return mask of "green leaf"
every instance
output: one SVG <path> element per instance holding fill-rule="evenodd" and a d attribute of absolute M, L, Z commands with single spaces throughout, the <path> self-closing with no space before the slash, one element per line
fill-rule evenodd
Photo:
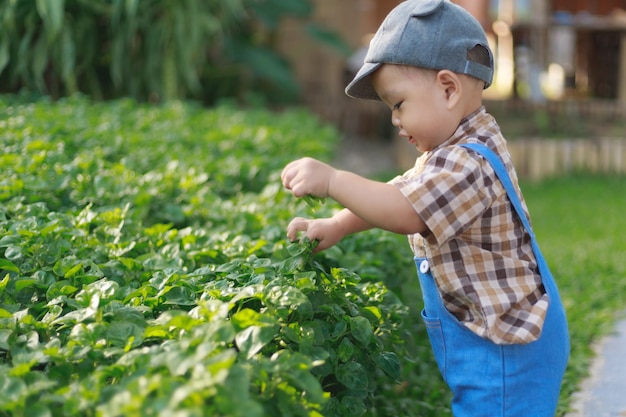
<path fill-rule="evenodd" d="M 310 207 L 314 209 L 317 209 L 319 205 L 324 203 L 326 199 L 319 197 L 318 197 L 311 195 L 306 195 L 300 198 Z"/>
<path fill-rule="evenodd" d="M 316 280 L 318 274 L 314 271 L 305 271 L 294 274 L 294 278 L 296 287 L 301 290 L 313 290 L 317 289 Z"/>
<path fill-rule="evenodd" d="M 320 404 L 325 401 L 324 391 L 323 390 L 318 379 L 307 370 L 294 369 L 294 371 L 287 373 L 286 377 L 295 387 L 299 388 L 309 401 Z"/>
<path fill-rule="evenodd" d="M 69 256 L 60 259 L 56 261 L 53 267 L 53 272 L 58 276 L 67 278 L 75 275 L 81 267 L 81 265 L 78 261 L 75 256 Z"/>
<path fill-rule="evenodd" d="M 367 372 L 361 364 L 353 361 L 339 366 L 337 369 L 336 374 L 337 379 L 350 390 L 361 391 L 366 391 L 369 385 L 369 380 Z"/>
<path fill-rule="evenodd" d="M 9 42 L 7 41 L 2 41 L 2 39 L 0 39 L 0 73 L 1 75 L 9 62 L 10 57 L 9 50 Z"/>
<path fill-rule="evenodd" d="M 176 305 L 187 306 L 195 305 L 196 303 L 195 297 L 193 291 L 186 287 L 180 286 L 173 287 L 166 287 L 158 296 L 164 295 L 165 299 L 164 304 Z"/>
<path fill-rule="evenodd" d="M 137 325 L 137 324 L 129 322 L 122 322 L 116 321 L 108 324 L 106 336 L 108 342 L 113 346 L 124 347 L 130 342 L 134 347 L 140 345 L 143 339 L 144 328 Z"/>
<path fill-rule="evenodd" d="M 18 273 L 20 272 L 19 267 L 12 262 L 6 259 L 2 258 L 1 260 L 0 258 L 0 270 L 2 270 L 14 272 Z"/>
<path fill-rule="evenodd" d="M 267 314 L 258 313 L 254 310 L 247 308 L 245 308 L 232 315 L 231 319 L 233 325 L 237 328 L 242 329 L 256 325 L 261 326 L 272 326 L 278 324 L 276 318 Z"/>
<path fill-rule="evenodd" d="M 315 40 L 329 47 L 338 52 L 344 57 L 348 57 L 353 53 L 353 49 L 348 45 L 338 33 L 328 29 L 316 23 L 308 23 L 306 26 L 306 32 Z"/>
<path fill-rule="evenodd" d="M 238 43 L 231 43 L 230 47 L 234 58 L 241 65 L 249 66 L 249 69 L 259 78 L 264 81 L 268 81 L 276 85 L 280 85 L 283 90 L 283 94 L 288 94 L 295 97 L 299 92 L 299 87 L 286 61 L 276 52 L 268 48 Z"/>
<path fill-rule="evenodd" d="M 50 323 L 52 322 L 62 314 L 63 310 L 61 306 L 57 305 L 48 305 L 48 312 L 41 318 L 41 322 L 44 323 Z"/>
<path fill-rule="evenodd" d="M 61 280 L 54 283 L 50 286 L 46 292 L 46 298 L 50 301 L 55 299 L 60 296 L 69 296 L 77 292 L 78 288 L 70 284 L 70 282 L 65 280 Z"/>
<path fill-rule="evenodd" d="M 28 404 L 25 409 L 25 413 L 24 414 L 30 417 L 52 417 L 53 415 L 51 410 L 46 406 L 42 404 L 34 403 L 36 404 Z"/>
<path fill-rule="evenodd" d="M 37 9 L 46 26 L 48 38 L 48 42 L 52 42 L 57 35 L 59 34 L 63 24 L 64 10 L 64 4 L 65 0 L 37 0 L 36 3 Z"/>
<path fill-rule="evenodd" d="M 28 278 L 22 278 L 24 279 L 19 279 L 15 281 L 15 287 L 16 291 L 21 291 L 22 289 L 31 287 L 36 286 L 37 282 L 36 280 Z"/>
<path fill-rule="evenodd" d="M 70 268 L 65 271 L 64 278 L 71 278 L 76 275 L 76 274 L 82 270 L 82 266 L 81 264 L 77 264 Z"/>
<path fill-rule="evenodd" d="M 337 351 L 338 357 L 342 362 L 346 362 L 351 359 L 354 353 L 355 348 L 353 343 L 347 338 L 343 338 L 339 346 Z"/>
<path fill-rule="evenodd" d="M 375 357 L 376 364 L 384 371 L 386 375 L 393 379 L 395 382 L 399 382 L 401 377 L 401 369 L 400 362 L 397 356 L 394 352 L 379 352 Z"/>
<path fill-rule="evenodd" d="M 27 386 L 21 379 L 4 374 L 0 372 L 0 392 L 2 392 L 2 396 L 0 396 L 0 406 L 10 406 L 18 402 L 22 398 L 26 395 L 27 391 Z"/>
<path fill-rule="evenodd" d="M 237 360 L 237 355 L 234 349 L 229 349 L 212 355 L 205 360 L 204 364 L 211 373 L 215 375 L 227 370 L 232 370 Z"/>
<path fill-rule="evenodd" d="M 87 320 L 93 319 L 97 315 L 97 310 L 90 308 L 83 308 L 76 310 L 72 311 L 53 320 L 51 324 L 59 324 L 80 323 Z M 94 299 L 98 299 L 98 297 L 94 297 Z"/>
<path fill-rule="evenodd" d="M 11 342 L 11 338 L 13 334 L 13 331 L 9 329 L 0 329 L 0 349 L 6 350 L 6 351 L 10 350 Z M 3 313 L 0 317 L 1 318 L 5 318 L 4 314 Z M 3 309 L 0 313 L 5 312 L 7 311 Z M 9 317 L 11 317 L 10 314 Z"/>
<path fill-rule="evenodd" d="M 362 399 L 354 396 L 346 396 L 341 399 L 341 413 L 342 417 L 359 417 L 363 415 L 367 412 L 367 408 L 364 403 Z"/>
<path fill-rule="evenodd" d="M 250 359 L 262 349 L 266 345 L 272 341 L 276 336 L 277 326 L 251 326 L 239 332 L 235 337 L 235 342 L 238 348 L 243 354 L 246 359 Z"/>
<path fill-rule="evenodd" d="M 1 280 L 0 281 L 0 295 L 2 295 L 9 281 L 9 274 L 6 274 L 4 278 Z"/>
<path fill-rule="evenodd" d="M 366 346 L 371 342 L 373 335 L 373 330 L 370 322 L 366 318 L 359 316 L 355 317 L 350 317 L 350 330 L 355 339 L 361 343 Z"/>
<path fill-rule="evenodd" d="M 295 310 L 307 311 L 311 309 L 311 304 L 307 296 L 302 291 L 295 287 L 287 286 L 277 286 L 277 285 L 268 288 L 266 292 L 266 302 L 276 308 L 282 309 L 286 309 L 290 311 Z"/>
<path fill-rule="evenodd" d="M 7 260 L 12 259 L 16 260 L 18 259 L 22 259 L 24 254 L 22 248 L 18 246 L 14 246 L 12 245 L 7 247 L 4 254 L 4 255 Z"/>
<path fill-rule="evenodd" d="M 335 323 L 335 324 L 329 336 L 331 340 L 336 340 L 340 337 L 341 337 L 346 333 L 348 326 L 345 320 L 340 320 Z"/>

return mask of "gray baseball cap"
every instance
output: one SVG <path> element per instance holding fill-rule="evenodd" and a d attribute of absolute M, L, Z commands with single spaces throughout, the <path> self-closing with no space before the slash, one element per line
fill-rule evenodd
<path fill-rule="evenodd" d="M 356 98 L 380 100 L 371 83 L 371 75 L 384 63 L 406 65 L 436 70 L 448 69 L 457 73 L 469 75 L 485 82 L 485 89 L 491 84 L 493 77 L 493 54 L 489 47 L 485 33 L 481 25 L 471 14 L 461 7 L 452 3 L 448 0 L 408 0 L 401 3 L 389 13 L 372 39 L 362 66 L 354 78 L 345 89 L 347 95 Z M 482 46 L 489 56 L 490 65 L 486 66 L 468 59 L 468 52 L 478 46 Z"/>

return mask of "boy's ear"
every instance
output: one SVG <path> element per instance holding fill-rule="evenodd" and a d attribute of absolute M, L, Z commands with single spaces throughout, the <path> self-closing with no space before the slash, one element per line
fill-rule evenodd
<path fill-rule="evenodd" d="M 444 93 L 447 100 L 449 108 L 451 108 L 458 103 L 460 99 L 462 90 L 462 84 L 459 76 L 455 72 L 448 70 L 440 70 L 437 74 L 436 81 L 441 88 Z"/>

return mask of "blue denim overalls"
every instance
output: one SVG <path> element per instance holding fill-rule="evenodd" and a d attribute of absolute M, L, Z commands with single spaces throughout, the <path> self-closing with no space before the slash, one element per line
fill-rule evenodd
<path fill-rule="evenodd" d="M 489 340 L 479 337 L 457 320 L 444 306 L 432 276 L 428 260 L 424 258 L 415 258 L 425 306 L 422 315 L 440 372 L 453 393 L 452 409 L 454 417 L 551 417 L 555 415 L 562 381 L 569 355 L 569 336 L 565 314 L 556 285 L 540 250 L 506 170 L 499 157 L 484 145 L 462 145 L 479 153 L 491 163 L 504 186 L 512 203 L 531 237 L 533 250 L 536 257 L 545 289 L 550 298 L 550 304 L 542 332 L 538 340 L 528 344 L 498 345 Z"/>

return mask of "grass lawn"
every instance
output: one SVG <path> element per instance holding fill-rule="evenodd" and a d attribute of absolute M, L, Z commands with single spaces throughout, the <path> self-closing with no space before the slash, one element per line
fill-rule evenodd
<path fill-rule="evenodd" d="M 623 211 L 626 206 L 626 177 L 603 177 L 576 176 L 567 178 L 554 179 L 532 184 L 521 184 L 533 220 L 533 224 L 540 246 L 558 284 L 568 314 L 572 344 L 571 357 L 563 387 L 560 415 L 565 413 L 569 399 L 587 373 L 593 355 L 592 344 L 612 329 L 612 325 L 618 317 L 624 317 L 626 302 L 626 218 Z"/>
<path fill-rule="evenodd" d="M 591 176 L 582 174 L 561 178 L 548 179 L 538 182 L 522 181 L 521 186 L 532 217 L 533 227 L 544 255 L 557 282 L 567 312 L 571 339 L 571 356 L 562 389 L 561 398 L 557 415 L 561 417 L 567 413 L 572 395 L 579 387 L 588 372 L 594 355 L 593 344 L 612 331 L 615 320 L 626 317 L 626 217 L 626 177 Z M 436 408 L 436 415 L 446 415 L 450 399 L 441 393 L 448 391 L 440 380 L 440 390 L 429 387 L 436 395 L 427 401 Z M 411 284 L 413 280 L 409 279 L 403 291 L 408 299 L 420 299 L 420 295 Z M 427 385 L 420 379 L 421 391 Z M 430 352 L 425 356 L 430 358 Z"/>

